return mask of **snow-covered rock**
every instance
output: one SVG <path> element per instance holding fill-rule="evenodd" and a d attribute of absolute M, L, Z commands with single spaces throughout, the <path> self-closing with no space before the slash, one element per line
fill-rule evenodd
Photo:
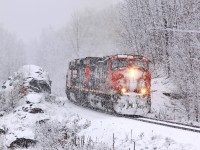
<path fill-rule="evenodd" d="M 51 93 L 51 81 L 47 72 L 45 71 L 40 67 L 33 65 L 26 65 L 22 67 L 18 70 L 18 71 L 14 73 L 14 75 L 9 77 L 7 81 L 5 82 L 4 83 L 2 87 L 3 91 L 8 91 L 17 90 L 22 96 L 27 95 L 27 93 L 33 92 L 40 93 Z"/>
<path fill-rule="evenodd" d="M 6 110 L 10 105 L 10 109 L 15 109 L 8 114 L 1 113 L 2 117 L 0 123 L 0 127 L 4 127 L 8 131 L 1 130 L 5 135 L 4 146 L 12 148 L 18 147 L 25 148 L 32 145 L 36 144 L 35 140 L 34 129 L 35 124 L 40 120 L 49 119 L 49 115 L 45 113 L 46 106 L 43 104 L 38 104 L 45 101 L 45 95 L 50 94 L 51 92 L 51 82 L 48 73 L 41 68 L 37 66 L 31 65 L 27 65 L 22 67 L 18 71 L 14 73 L 14 75 L 9 77 L 7 81 L 3 84 L 1 92 L 4 97 L 1 100 L 3 104 L 7 105 Z"/>
<path fill-rule="evenodd" d="M 0 117 L 2 117 L 5 113 L 5 111 L 0 111 Z"/>
<path fill-rule="evenodd" d="M 5 131 L 4 130 L 0 128 L 0 135 L 3 134 L 5 134 Z"/>
<path fill-rule="evenodd" d="M 31 146 L 33 146 L 38 142 L 35 140 L 23 138 L 18 138 L 10 144 L 9 148 L 13 149 L 16 148 L 27 148 Z"/>

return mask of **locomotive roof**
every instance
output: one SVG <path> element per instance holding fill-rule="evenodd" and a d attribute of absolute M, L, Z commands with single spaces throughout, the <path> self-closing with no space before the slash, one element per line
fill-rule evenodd
<path fill-rule="evenodd" d="M 107 60 L 111 58 L 126 59 L 134 59 L 147 61 L 151 62 L 150 61 L 148 58 L 141 55 L 137 55 L 125 54 L 115 54 L 117 55 L 113 55 L 101 57 L 87 57 L 78 59 L 72 60 L 72 62 L 76 61 L 87 60 L 102 62 Z"/>
<path fill-rule="evenodd" d="M 148 58 L 141 55 L 137 55 L 125 54 L 119 54 L 111 56 L 112 58 L 123 59 L 129 59 L 138 60 L 149 61 L 150 63 L 150 60 Z"/>

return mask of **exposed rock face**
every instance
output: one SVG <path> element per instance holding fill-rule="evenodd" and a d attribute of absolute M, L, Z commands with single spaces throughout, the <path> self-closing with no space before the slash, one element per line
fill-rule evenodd
<path fill-rule="evenodd" d="M 44 113 L 44 112 L 41 108 L 37 108 L 37 107 L 32 108 L 32 104 L 31 103 L 30 107 L 22 107 L 22 109 L 24 112 L 28 112 L 33 114 L 40 113 Z"/>
<path fill-rule="evenodd" d="M 48 121 L 50 120 L 48 119 L 45 119 L 37 121 L 38 124 L 44 124 Z"/>
<path fill-rule="evenodd" d="M 31 92 L 40 93 L 46 93 L 50 94 L 51 92 L 51 81 L 47 72 L 46 72 L 41 68 L 37 66 L 31 65 L 26 65 L 22 67 L 13 75 L 14 76 L 9 77 L 7 81 L 3 83 L 2 89 L 5 91 L 12 91 L 14 88 L 15 92 L 17 90 L 21 96 L 24 96 Z"/>
<path fill-rule="evenodd" d="M 30 80 L 28 87 L 27 85 L 28 91 L 32 91 L 38 93 L 40 93 L 45 92 L 50 94 L 51 93 L 51 89 L 50 84 L 49 85 L 46 81 L 42 80 L 37 80 L 33 78 L 32 78 L 31 82 Z"/>
<path fill-rule="evenodd" d="M 5 112 L 4 111 L 0 111 L 0 117 L 3 117 Z"/>
<path fill-rule="evenodd" d="M 5 131 L 2 129 L 0 129 L 0 135 L 3 134 L 5 134 Z"/>
<path fill-rule="evenodd" d="M 35 140 L 23 138 L 18 138 L 10 144 L 10 148 L 27 148 L 31 146 L 33 146 L 38 142 Z"/>
<path fill-rule="evenodd" d="M 40 108 L 32 108 L 30 111 L 30 113 L 34 113 L 32 114 L 39 113 L 44 113 L 44 111 Z"/>

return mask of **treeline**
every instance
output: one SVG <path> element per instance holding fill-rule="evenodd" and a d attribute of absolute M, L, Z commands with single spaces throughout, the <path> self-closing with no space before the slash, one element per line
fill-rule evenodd
<path fill-rule="evenodd" d="M 154 65 L 154 76 L 158 76 L 163 75 L 173 80 L 178 89 L 173 92 L 181 94 L 181 102 L 183 105 L 188 120 L 194 120 L 199 121 L 199 117 L 200 89 L 199 85 L 200 81 L 200 32 L 198 31 L 200 28 L 199 20 L 200 12 L 200 0 L 194 0 L 183 1 L 175 0 L 145 0 L 147 1 L 139 0 L 125 0 L 120 6 L 120 16 L 121 30 L 120 34 L 122 45 L 134 53 L 149 55 Z"/>
<path fill-rule="evenodd" d="M 26 55 L 24 46 L 23 42 L 18 40 L 14 35 L 10 33 L 2 27 L 0 25 L 0 83 L 1 83 L 7 79 L 10 75 L 26 62 Z"/>

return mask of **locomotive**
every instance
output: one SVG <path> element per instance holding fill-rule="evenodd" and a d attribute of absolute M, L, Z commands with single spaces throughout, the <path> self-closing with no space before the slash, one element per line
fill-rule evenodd
<path fill-rule="evenodd" d="M 118 114 L 139 115 L 145 115 L 150 112 L 151 108 L 151 95 L 150 91 L 151 85 L 151 75 L 149 69 L 150 60 L 143 56 L 139 55 L 121 54 L 109 56 L 101 57 L 88 57 L 80 59 L 77 59 L 70 61 L 66 78 L 66 94 L 69 100 L 84 106 Z"/>

